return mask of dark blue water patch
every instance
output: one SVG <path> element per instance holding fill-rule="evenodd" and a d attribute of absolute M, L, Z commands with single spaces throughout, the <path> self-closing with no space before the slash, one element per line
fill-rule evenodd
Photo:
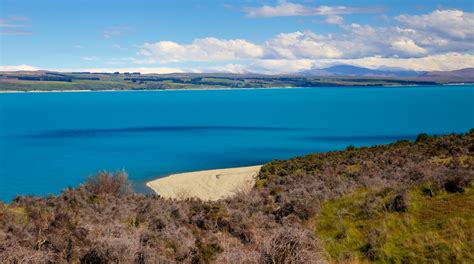
<path fill-rule="evenodd" d="M 106 137 L 117 135 L 125 135 L 143 133 L 157 133 L 170 132 L 175 133 L 186 132 L 190 133 L 212 131 L 250 131 L 255 132 L 262 131 L 260 132 L 282 131 L 305 130 L 301 128 L 279 127 L 249 126 L 144 126 L 142 127 L 107 128 L 87 129 L 65 129 L 46 131 L 38 133 L 29 134 L 19 136 L 25 138 L 44 138 L 48 139 L 53 138 L 77 138 L 86 137 L 84 138 L 93 137 Z"/>

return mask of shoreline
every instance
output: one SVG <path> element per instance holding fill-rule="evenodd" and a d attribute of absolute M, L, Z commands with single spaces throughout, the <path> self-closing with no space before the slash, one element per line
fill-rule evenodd
<path fill-rule="evenodd" d="M 112 89 L 100 90 L 92 90 L 88 89 L 82 90 L 43 90 L 45 91 L 37 90 L 22 91 L 16 90 L 0 90 L 0 94 L 5 93 L 71 93 L 94 92 L 155 92 L 178 91 L 207 91 L 230 90 L 264 90 L 287 89 L 305 89 L 328 88 L 407 88 L 418 87 L 422 88 L 426 86 L 432 86 L 434 85 L 420 85 L 414 84 L 412 85 L 391 85 L 369 86 L 339 86 L 297 87 L 266 87 L 244 88 L 200 88 L 178 89 L 153 89 L 135 90 L 131 89 L 125 90 Z M 444 84 L 439 84 L 433 86 L 468 86 L 474 85 L 473 83 L 448 83 Z"/>
<path fill-rule="evenodd" d="M 255 88 L 200 88 L 178 89 L 153 89 L 135 90 L 131 89 L 125 90 L 112 89 L 102 90 L 92 90 L 88 89 L 84 90 L 47 90 L 43 91 L 39 90 L 24 91 L 12 90 L 0 90 L 0 93 L 65 93 L 72 92 L 76 93 L 87 92 L 155 92 L 178 91 L 205 91 L 228 90 L 260 90 L 267 89 L 265 90 L 280 89 L 299 89 L 312 88 L 310 87 L 259 87 Z"/>
<path fill-rule="evenodd" d="M 216 169 L 190 172 L 173 174 L 150 181 L 146 182 L 146 186 L 150 188 L 157 194 L 165 198 L 181 200 L 189 198 L 197 198 L 208 201 L 213 201 L 230 197 L 240 192 L 247 192 L 255 185 L 255 178 L 258 174 L 262 165 L 231 168 Z"/>

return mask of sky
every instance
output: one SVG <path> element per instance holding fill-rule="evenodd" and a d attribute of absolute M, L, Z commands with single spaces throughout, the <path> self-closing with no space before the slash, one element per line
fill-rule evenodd
<path fill-rule="evenodd" d="M 442 0 L 436 1 L 396 0 L 322 1 L 318 0 L 288 1 L 263 1 L 241 0 L 227 1 L 205 0 L 198 1 L 100 0 L 0 0 L 0 70 L 33 70 L 42 69 L 64 71 L 138 71 L 144 73 L 197 72 L 226 72 L 241 73 L 254 72 L 270 74 L 291 73 L 343 64 L 372 68 L 395 69 L 402 68 L 421 71 L 452 70 L 474 66 L 474 0 Z"/>

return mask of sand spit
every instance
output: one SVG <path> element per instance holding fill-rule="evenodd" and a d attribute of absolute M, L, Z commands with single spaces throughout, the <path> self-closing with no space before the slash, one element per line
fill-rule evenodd
<path fill-rule="evenodd" d="M 205 200 L 216 200 L 229 197 L 239 192 L 249 191 L 254 184 L 256 176 L 260 170 L 261 165 L 256 166 L 244 167 L 200 171 L 176 174 L 148 182 L 146 185 L 152 189 L 158 194 L 165 198 L 184 199 L 193 197 Z"/>

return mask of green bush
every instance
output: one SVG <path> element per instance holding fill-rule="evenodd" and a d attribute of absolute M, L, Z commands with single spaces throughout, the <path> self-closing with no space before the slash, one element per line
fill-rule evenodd
<path fill-rule="evenodd" d="M 416 139 L 416 142 L 425 142 L 429 139 L 429 135 L 425 133 L 422 133 L 418 134 L 418 135 Z"/>

